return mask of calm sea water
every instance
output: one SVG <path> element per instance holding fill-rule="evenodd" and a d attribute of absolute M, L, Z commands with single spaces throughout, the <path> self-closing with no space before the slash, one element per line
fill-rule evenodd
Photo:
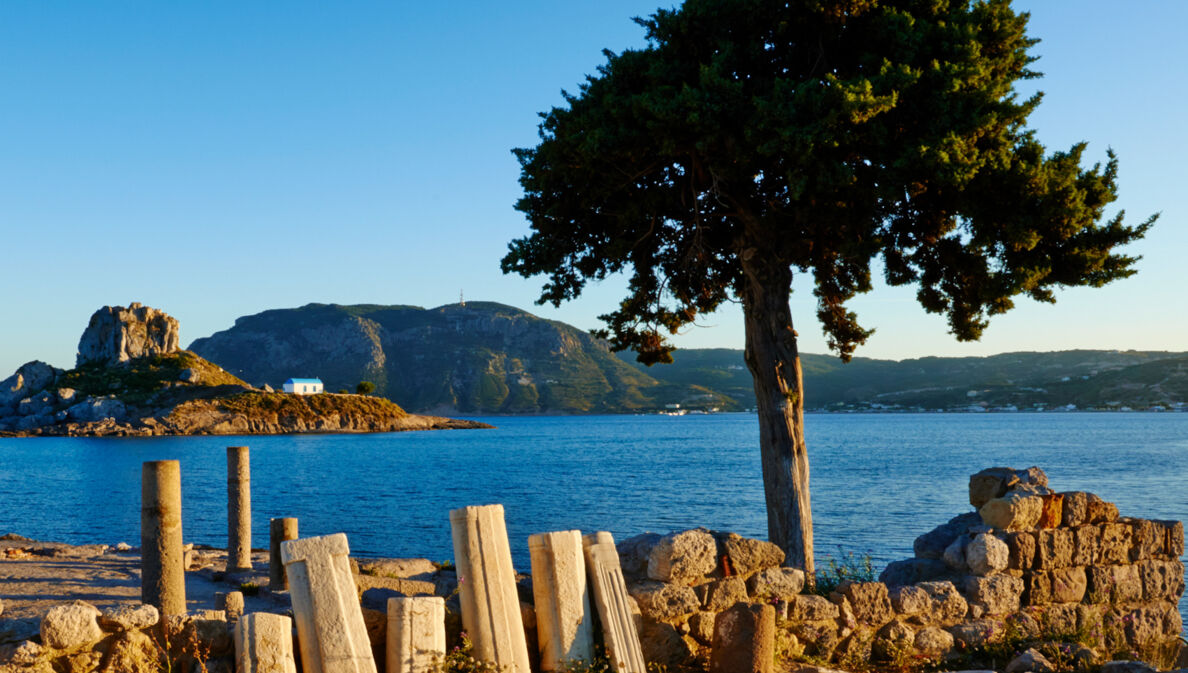
<path fill-rule="evenodd" d="M 362 556 L 453 558 L 447 511 L 464 505 L 504 503 L 516 567 L 528 570 L 527 536 L 536 532 L 570 529 L 610 530 L 618 540 L 645 531 L 662 532 L 699 526 L 766 537 L 756 419 L 743 413 L 702 416 L 503 417 L 483 419 L 499 429 L 347 435 L 117 439 L 54 438 L 0 439 L 0 531 L 54 541 L 139 544 L 139 480 L 142 461 L 178 458 L 182 467 L 184 538 L 189 542 L 226 546 L 226 445 L 245 443 L 251 446 L 253 546 L 266 548 L 269 517 L 298 516 L 302 536 L 347 532 L 353 553 Z M 968 508 L 967 475 L 989 466 L 1042 466 L 1056 490 L 1087 490 L 1117 503 L 1123 515 L 1167 519 L 1188 519 L 1188 414 L 813 414 L 806 418 L 818 563 L 844 552 L 869 553 L 878 565 L 911 556 L 913 538 Z"/>

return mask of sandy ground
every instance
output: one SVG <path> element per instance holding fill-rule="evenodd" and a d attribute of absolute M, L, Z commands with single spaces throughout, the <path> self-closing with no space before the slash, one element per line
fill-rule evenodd
<path fill-rule="evenodd" d="M 52 606 L 75 600 L 82 600 L 104 609 L 123 604 L 140 604 L 140 555 L 136 549 L 121 551 L 105 545 L 73 546 L 59 543 L 4 539 L 0 542 L 0 643 L 26 639 L 37 632 L 40 619 Z M 262 588 L 257 596 L 245 596 L 246 611 L 286 612 L 290 606 L 287 592 L 268 592 L 268 552 L 253 550 L 253 572 L 227 576 L 219 571 L 225 567 L 226 555 L 222 549 L 194 548 L 192 567 L 205 566 L 186 572 L 186 599 L 190 611 L 215 609 L 215 593 L 239 590 L 241 584 L 249 582 Z"/>

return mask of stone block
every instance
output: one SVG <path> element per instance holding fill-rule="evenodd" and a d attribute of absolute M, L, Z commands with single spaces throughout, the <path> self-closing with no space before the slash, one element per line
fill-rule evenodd
<path fill-rule="evenodd" d="M 1061 525 L 1065 527 L 1078 527 L 1089 523 L 1089 499 L 1099 499 L 1096 495 L 1085 492 L 1061 492 L 1063 497 Z"/>
<path fill-rule="evenodd" d="M 1130 524 L 1132 533 L 1132 542 L 1130 552 L 1130 560 L 1133 562 L 1162 557 L 1165 546 L 1165 536 L 1163 527 L 1153 521 L 1142 519 L 1129 519 L 1124 521 Z"/>
<path fill-rule="evenodd" d="M 718 563 L 716 541 L 710 532 L 704 529 L 694 529 L 685 531 L 671 533 L 661 538 L 652 549 L 649 555 L 647 575 L 650 579 L 665 582 L 691 583 L 705 578 L 714 572 Z"/>
<path fill-rule="evenodd" d="M 1048 570 L 1067 567 L 1072 563 L 1074 545 L 1074 535 L 1070 529 L 1060 528 L 1056 529 L 1044 529 L 1037 532 L 1037 544 L 1036 567 L 1040 569 Z"/>
<path fill-rule="evenodd" d="M 925 615 L 931 610 L 932 600 L 928 593 L 917 586 L 900 586 L 889 589 L 888 594 L 894 611 L 897 615 L 908 617 L 918 615 Z"/>
<path fill-rule="evenodd" d="M 917 651 L 929 658 L 941 658 L 947 655 L 953 650 L 955 643 L 954 636 L 949 632 L 934 626 L 927 626 L 917 632 L 913 644 Z"/>
<path fill-rule="evenodd" d="M 805 645 L 805 654 L 826 660 L 831 658 L 842 640 L 838 625 L 835 619 L 809 622 L 793 622 L 790 626 L 790 631 L 799 641 Z"/>
<path fill-rule="evenodd" d="M 1021 604 L 1021 597 L 1023 590 L 1023 583 L 1022 579 L 1007 575 L 995 575 L 990 577 L 967 576 L 964 581 L 964 592 L 970 603 L 982 606 L 988 615 L 1002 615 L 1017 611 Z"/>
<path fill-rule="evenodd" d="M 979 619 L 958 624 L 947 629 L 957 643 L 966 648 L 976 648 L 1001 640 L 1004 629 L 1003 623 L 999 620 L 985 619 Z"/>
<path fill-rule="evenodd" d="M 683 668 L 694 654 L 693 646 L 695 642 L 691 637 L 687 640 L 673 625 L 644 618 L 641 624 L 639 633 L 642 650 L 642 658 L 651 665 L 671 669 Z"/>
<path fill-rule="evenodd" d="M 118 632 L 148 628 L 156 625 L 159 619 L 159 612 L 154 606 L 145 604 L 135 605 L 124 604 L 104 610 L 98 619 L 98 622 L 102 628 L 108 631 Z"/>
<path fill-rule="evenodd" d="M 1044 606 L 1052 602 L 1052 588 L 1051 577 L 1048 571 L 1038 570 L 1024 572 L 1022 578 L 1024 588 L 1020 604 L 1028 606 Z"/>
<path fill-rule="evenodd" d="M 750 596 L 759 599 L 774 599 L 787 600 L 799 594 L 803 589 L 805 582 L 804 572 L 800 569 L 780 567 L 781 568 L 769 568 L 759 571 L 748 579 L 747 584 Z"/>
<path fill-rule="evenodd" d="M 81 601 L 75 601 L 65 605 L 60 605 L 50 608 L 41 621 L 40 632 L 42 643 L 48 647 L 61 650 L 78 648 L 98 642 L 105 636 L 97 621 L 101 612 L 91 604 Z"/>
<path fill-rule="evenodd" d="M 1095 496 L 1088 499 L 1087 508 L 1087 512 L 1088 522 L 1098 524 L 1111 523 L 1117 521 L 1119 517 L 1119 513 L 1115 504 L 1103 500 Z"/>
<path fill-rule="evenodd" d="M 997 467 L 983 470 L 971 476 L 969 482 L 969 500 L 971 505 L 976 508 L 981 508 L 987 501 L 1004 496 L 1010 489 L 1020 485 L 1030 485 L 1046 487 L 1048 483 L 1047 477 L 1039 467 L 1032 467 L 1025 470 L 1020 470 L 1004 467 Z"/>
<path fill-rule="evenodd" d="M 367 631 L 350 568 L 349 547 L 345 533 L 281 542 L 281 555 L 289 581 L 291 601 L 299 639 L 303 670 L 307 673 L 377 673 Z"/>
<path fill-rule="evenodd" d="M 1004 673 L 1053 673 L 1057 670 L 1056 666 L 1041 653 L 1034 648 L 1030 648 L 1012 659 L 1004 669 Z"/>
<path fill-rule="evenodd" d="M 740 603 L 718 614 L 714 621 L 714 633 L 710 659 L 710 671 L 716 673 L 772 673 L 774 668 L 775 615 L 772 606 Z"/>
<path fill-rule="evenodd" d="M 814 622 L 826 620 L 836 620 L 840 615 L 838 606 L 824 597 L 812 594 L 803 594 L 795 597 L 789 604 L 789 619 L 801 622 Z"/>
<path fill-rule="evenodd" d="M 1100 561 L 1101 547 L 1101 529 L 1094 525 L 1086 525 L 1073 528 L 1073 551 L 1071 561 L 1072 565 L 1087 566 L 1096 564 Z"/>
<path fill-rule="evenodd" d="M 916 538 L 913 544 L 915 556 L 920 559 L 942 559 L 944 551 L 959 535 L 964 535 L 971 526 L 982 525 L 981 516 L 976 512 L 969 512 L 953 518 L 946 523 Z"/>
<path fill-rule="evenodd" d="M 647 574 L 650 553 L 662 536 L 658 534 L 648 532 L 625 539 L 617 544 L 617 548 L 620 559 L 622 571 L 627 578 L 644 578 Z"/>
<path fill-rule="evenodd" d="M 1001 497 L 995 498 L 987 502 L 979 509 L 979 513 L 985 525 L 998 529 L 1007 530 L 1022 530 L 1034 528 L 1042 513 L 1043 501 L 1040 496 L 1029 495 L 1013 492 Z"/>
<path fill-rule="evenodd" d="M 237 673 L 296 673 L 292 632 L 292 622 L 289 617 L 272 613 L 254 612 L 243 616 L 236 625 L 234 631 L 235 663 Z"/>
<path fill-rule="evenodd" d="M 1090 604 L 1109 604 L 1112 599 L 1114 581 L 1112 568 L 1102 566 L 1088 566 L 1086 570 L 1087 588 L 1084 602 Z"/>
<path fill-rule="evenodd" d="M 694 590 L 701 602 L 702 609 L 709 611 L 718 612 L 726 609 L 739 602 L 745 602 L 747 598 L 746 584 L 741 577 L 734 576 L 712 581 L 699 586 Z"/>
<path fill-rule="evenodd" d="M 968 611 L 968 604 L 966 600 L 958 591 L 952 582 L 948 581 L 920 582 L 918 587 L 928 593 L 932 601 L 931 612 L 934 621 L 942 626 L 948 626 L 959 622 L 965 618 Z"/>
<path fill-rule="evenodd" d="M 474 506 L 451 510 L 450 518 L 457 573 L 460 580 L 460 602 L 463 625 L 473 644 L 474 658 L 507 668 L 508 673 L 529 673 L 529 655 L 516 584 L 516 573 L 513 566 L 502 505 Z"/>
<path fill-rule="evenodd" d="M 717 614 L 713 612 L 698 612 L 689 617 L 688 624 L 690 631 L 690 635 L 702 645 L 709 646 L 712 644 L 714 631 L 714 622 Z"/>
<path fill-rule="evenodd" d="M 1044 608 L 1043 619 L 1046 632 L 1050 634 L 1074 634 L 1078 629 L 1079 605 L 1069 604 L 1054 604 Z"/>
<path fill-rule="evenodd" d="M 537 534 L 529 537 L 534 602 L 542 670 L 547 671 L 561 670 L 566 660 L 576 659 L 589 660 L 593 657 L 593 628 L 581 532 L 577 530 Z"/>
<path fill-rule="evenodd" d="M 1132 543 L 1132 527 L 1123 523 L 1114 522 L 1101 524 L 1101 547 L 1100 562 L 1104 565 L 1130 564 L 1130 551 Z"/>
<path fill-rule="evenodd" d="M 1113 588 L 1111 594 L 1111 599 L 1114 604 L 1125 605 L 1141 602 L 1143 591 L 1142 579 L 1136 566 L 1124 565 L 1126 566 L 1114 566 L 1110 568 L 1112 575 Z"/>
<path fill-rule="evenodd" d="M 611 533 L 603 531 L 583 538 L 584 551 L 590 590 L 602 630 L 603 642 L 615 673 L 647 673 L 641 643 L 631 608 L 633 600 L 628 593 L 616 548 Z"/>
<path fill-rule="evenodd" d="M 884 661 L 892 661 L 900 658 L 904 655 L 909 653 L 914 646 L 916 630 L 901 620 L 893 620 L 886 624 L 877 631 L 872 646 L 872 653 L 875 658 Z"/>
<path fill-rule="evenodd" d="M 1063 495 L 1059 494 L 1048 494 L 1041 496 L 1043 500 L 1041 515 L 1037 525 L 1041 528 L 1054 528 L 1060 526 L 1062 521 L 1063 501 Z"/>
<path fill-rule="evenodd" d="M 949 574 L 949 567 L 942 560 L 927 558 L 916 558 L 890 562 L 879 576 L 879 580 L 889 586 L 901 586 L 939 580 Z"/>
<path fill-rule="evenodd" d="M 1008 568 L 1018 570 L 1028 570 L 1035 566 L 1036 548 L 1037 544 L 1035 534 L 1030 531 L 1018 531 L 1005 534 L 1005 539 L 1008 549 Z"/>
<path fill-rule="evenodd" d="M 1052 601 L 1058 603 L 1081 603 L 1087 591 L 1087 576 L 1084 567 L 1070 567 L 1051 570 L 1052 588 Z"/>
<path fill-rule="evenodd" d="M 1178 559 L 1184 555 L 1184 527 L 1182 521 L 1172 520 L 1154 521 L 1163 530 L 1164 547 L 1162 553 L 1166 559 Z"/>
<path fill-rule="evenodd" d="M 1139 562 L 1138 567 L 1140 578 L 1143 588 L 1143 600 L 1148 602 L 1157 601 L 1178 601 L 1183 593 L 1185 587 L 1184 582 L 1184 564 L 1177 559 L 1173 561 L 1151 560 Z"/>
<path fill-rule="evenodd" d="M 638 604 L 642 614 L 654 620 L 672 622 L 701 609 L 701 602 L 693 588 L 689 586 L 652 581 L 644 581 L 628 586 L 628 591 Z"/>
<path fill-rule="evenodd" d="M 877 627 L 886 623 L 894 617 L 894 613 L 888 593 L 887 585 L 881 582 L 850 582 L 842 585 L 839 590 L 849 602 L 853 610 L 855 619 L 862 623 Z"/>
<path fill-rule="evenodd" d="M 430 559 L 420 558 L 385 558 L 359 561 L 360 574 L 381 577 L 404 579 L 410 579 L 418 581 L 430 581 L 437 572 L 437 567 Z"/>
<path fill-rule="evenodd" d="M 965 549 L 971 539 L 966 535 L 956 537 L 953 541 L 945 550 L 942 559 L 945 564 L 951 571 L 964 572 L 968 570 L 965 555 Z"/>
<path fill-rule="evenodd" d="M 445 619 L 445 603 L 442 597 L 420 596 L 416 597 L 398 597 L 389 599 L 387 607 L 386 660 L 386 673 L 432 673 L 435 669 L 435 659 L 444 659 L 446 646 Z"/>
<path fill-rule="evenodd" d="M 965 561 L 973 574 L 980 575 L 989 575 L 1004 570 L 1008 567 L 1010 554 L 1008 545 L 997 537 L 984 533 L 980 533 L 965 548 Z"/>
<path fill-rule="evenodd" d="M 743 537 L 733 533 L 728 533 L 722 541 L 722 548 L 728 558 L 735 573 L 745 577 L 764 569 L 779 567 L 784 560 L 785 554 L 780 547 L 770 542 L 756 539 Z"/>

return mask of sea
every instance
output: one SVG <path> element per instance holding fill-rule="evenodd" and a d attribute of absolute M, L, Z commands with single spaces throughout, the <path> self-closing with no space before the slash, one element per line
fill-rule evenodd
<path fill-rule="evenodd" d="M 453 558 L 448 511 L 465 505 L 503 504 L 516 568 L 529 571 L 527 538 L 532 533 L 558 530 L 609 531 L 619 540 L 648 531 L 662 533 L 701 526 L 766 539 L 757 421 L 752 414 L 481 417 L 496 429 L 364 434 L 134 438 L 0 438 L 0 530 L 46 541 L 139 545 L 140 467 L 143 461 L 174 459 L 181 461 L 184 540 L 225 548 L 227 541 L 226 446 L 250 445 L 253 547 L 267 548 L 270 517 L 298 517 L 301 537 L 345 532 L 354 555 L 365 557 L 424 557 L 437 561 Z M 817 565 L 871 558 L 876 572 L 890 561 L 911 557 L 914 538 L 970 508 L 967 489 L 969 475 L 989 466 L 1042 467 L 1056 491 L 1087 490 L 1117 504 L 1124 517 L 1188 519 L 1188 413 L 1079 413 L 899 414 L 807 414 L 806 420 Z"/>

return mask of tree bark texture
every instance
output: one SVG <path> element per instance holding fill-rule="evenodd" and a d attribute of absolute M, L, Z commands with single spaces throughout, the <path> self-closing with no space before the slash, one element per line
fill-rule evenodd
<path fill-rule="evenodd" d="M 744 279 L 743 303 L 746 337 L 745 359 L 753 377 L 760 431 L 762 468 L 767 511 L 769 540 L 782 548 L 786 554 L 785 565 L 802 569 L 811 579 L 814 571 L 812 522 L 809 482 L 809 463 L 803 431 L 803 382 L 795 332 L 792 325 L 789 307 L 792 274 L 789 266 L 770 262 L 754 247 L 742 253 Z"/>

